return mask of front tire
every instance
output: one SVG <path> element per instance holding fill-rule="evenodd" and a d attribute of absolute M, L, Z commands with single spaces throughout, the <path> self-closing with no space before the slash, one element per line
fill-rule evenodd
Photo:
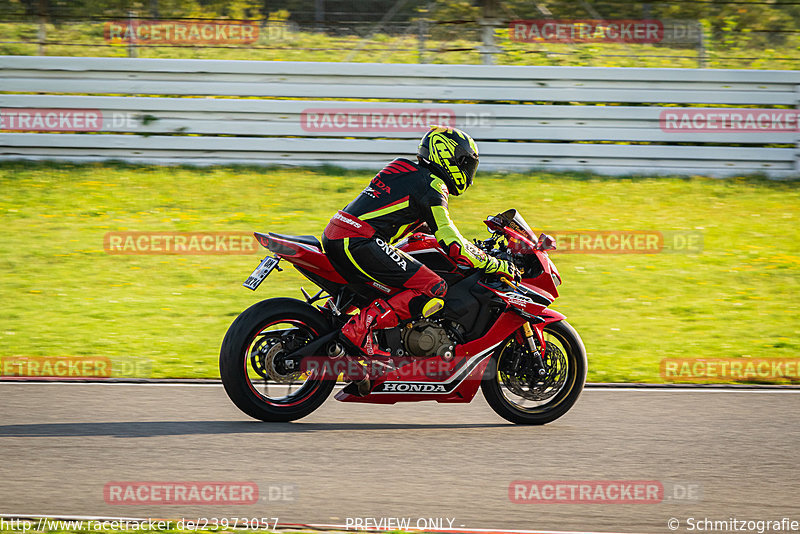
<path fill-rule="evenodd" d="M 240 314 L 230 326 L 222 343 L 220 354 L 220 374 L 227 395 L 240 410 L 251 417 L 267 422 L 287 422 L 302 418 L 314 411 L 327 399 L 335 385 L 335 380 L 304 374 L 288 372 L 280 367 L 280 356 L 290 352 L 330 331 L 330 327 L 321 312 L 308 304 L 290 298 L 274 298 L 257 303 Z M 291 391 L 293 385 L 299 386 L 297 390 Z"/>
<path fill-rule="evenodd" d="M 513 366 L 509 360 L 528 348 L 519 345 L 513 336 L 500 350 L 495 352 L 487 367 L 481 385 L 482 390 L 487 401 L 497 414 L 509 421 L 518 424 L 541 425 L 549 423 L 564 415 L 576 402 L 584 386 L 588 367 L 585 348 L 580 337 L 573 327 L 563 320 L 546 326 L 544 330 L 547 347 L 544 359 L 550 373 L 531 386 L 530 375 L 519 371 L 519 366 Z"/>

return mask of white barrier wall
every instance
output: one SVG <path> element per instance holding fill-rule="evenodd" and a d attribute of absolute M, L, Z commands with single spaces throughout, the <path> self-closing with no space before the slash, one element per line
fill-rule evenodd
<path fill-rule="evenodd" d="M 654 173 L 725 175 L 762 172 L 774 177 L 800 175 L 799 132 L 800 71 L 422 65 L 6 56 L 0 58 L 0 159 L 123 160 L 133 162 L 206 164 L 229 163 L 314 165 L 332 164 L 353 168 L 374 169 L 391 156 L 415 153 L 416 142 L 431 122 L 448 122 L 464 128 L 479 142 L 482 169 L 523 170 L 533 169 L 586 170 L 609 174 Z"/>

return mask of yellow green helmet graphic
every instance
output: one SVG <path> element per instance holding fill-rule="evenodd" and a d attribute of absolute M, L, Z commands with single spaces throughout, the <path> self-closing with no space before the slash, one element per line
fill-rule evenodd
<path fill-rule="evenodd" d="M 458 129 L 435 125 L 422 137 L 417 154 L 421 164 L 443 180 L 451 194 L 460 195 L 471 185 L 478 165 L 478 150 L 474 141 L 468 134 Z"/>

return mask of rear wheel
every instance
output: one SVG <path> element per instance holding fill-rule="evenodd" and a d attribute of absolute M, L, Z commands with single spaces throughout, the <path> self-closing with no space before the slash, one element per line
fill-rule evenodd
<path fill-rule="evenodd" d="M 513 336 L 503 348 L 494 355 L 488 365 L 481 384 L 482 390 L 488 403 L 501 417 L 518 424 L 542 425 L 551 422 L 565 414 L 576 402 L 584 386 L 587 372 L 587 360 L 584 345 L 579 335 L 565 320 L 545 326 L 544 333 L 546 350 L 542 357 L 547 373 L 541 376 L 526 343 L 519 343 Z"/>
<path fill-rule="evenodd" d="M 330 394 L 335 385 L 335 380 L 327 380 L 289 367 L 283 357 L 328 332 L 330 328 L 322 314 L 311 306 L 295 299 L 277 298 L 257 303 L 241 313 L 231 325 L 222 343 L 220 354 L 220 373 L 225 390 L 229 397 L 240 410 L 254 418 L 269 422 L 285 422 L 305 417 L 321 405 Z"/>

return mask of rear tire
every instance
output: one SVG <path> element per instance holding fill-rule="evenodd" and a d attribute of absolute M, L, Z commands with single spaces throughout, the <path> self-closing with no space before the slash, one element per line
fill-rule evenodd
<path fill-rule="evenodd" d="M 310 377 L 299 381 L 300 387 L 296 392 L 278 397 L 269 396 L 270 384 L 279 391 L 288 391 L 292 384 L 279 383 L 271 379 L 263 365 L 256 366 L 264 357 L 263 352 L 266 347 L 274 347 L 284 339 L 300 346 L 328 332 L 331 328 L 320 311 L 302 301 L 286 298 L 274 298 L 257 303 L 240 314 L 230 326 L 222 343 L 220 354 L 220 374 L 227 395 L 240 410 L 251 417 L 267 422 L 287 422 L 305 417 L 319 407 L 329 396 L 335 385 L 335 380 Z M 281 330 L 268 330 L 279 325 L 289 326 Z M 277 332 L 289 332 L 281 337 Z"/>
<path fill-rule="evenodd" d="M 559 350 L 558 361 L 565 363 L 560 388 L 541 404 L 529 406 L 524 406 L 525 398 L 520 402 L 512 399 L 513 394 L 505 384 L 502 375 L 498 370 L 498 365 L 504 357 L 509 357 L 510 350 L 516 342 L 513 337 L 502 349 L 495 352 L 486 369 L 481 385 L 482 390 L 488 403 L 497 414 L 509 421 L 518 424 L 541 425 L 549 423 L 564 415 L 576 402 L 584 386 L 588 367 L 585 348 L 580 337 L 573 327 L 564 320 L 544 326 L 545 336 L 552 339 L 545 341 L 549 344 L 554 340 Z"/>

